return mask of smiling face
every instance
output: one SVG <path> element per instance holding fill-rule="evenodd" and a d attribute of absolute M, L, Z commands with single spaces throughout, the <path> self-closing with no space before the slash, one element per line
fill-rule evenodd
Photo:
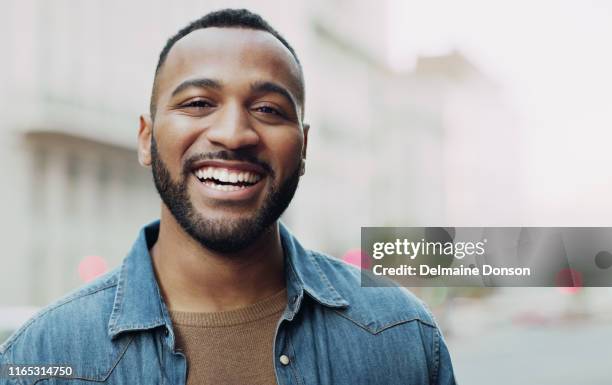
<path fill-rule="evenodd" d="M 302 126 L 301 72 L 291 53 L 272 35 L 264 31 L 234 28 L 205 28 L 190 33 L 173 46 L 158 74 L 155 89 L 156 106 L 154 119 L 142 116 L 139 137 L 139 155 L 141 163 L 152 166 L 155 184 L 166 207 L 187 233 L 207 248 L 223 252 L 235 252 L 248 246 L 276 221 L 291 201 L 302 173 L 306 147 L 307 127 Z"/>

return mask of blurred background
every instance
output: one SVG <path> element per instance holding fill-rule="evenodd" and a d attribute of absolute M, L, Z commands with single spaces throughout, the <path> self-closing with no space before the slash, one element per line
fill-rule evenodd
<path fill-rule="evenodd" d="M 306 80 L 306 119 L 311 125 L 306 175 L 284 220 L 306 246 L 349 260 L 360 244 L 360 226 L 612 226 L 612 43 L 612 2 L 607 0 L 505 1 L 470 0 L 290 1 L 2 0 L 0 16 L 0 166 L 4 182 L 0 192 L 2 256 L 0 263 L 0 341 L 43 305 L 120 264 L 142 225 L 158 217 L 159 201 L 148 170 L 138 166 L 135 149 L 139 114 L 147 111 L 155 64 L 165 41 L 181 27 L 209 11 L 224 7 L 247 7 L 261 14 L 290 41 L 303 62 Z M 612 288 L 508 288 L 486 289 L 420 288 L 414 290 L 435 312 L 446 336 L 460 384 L 612 384 Z"/>

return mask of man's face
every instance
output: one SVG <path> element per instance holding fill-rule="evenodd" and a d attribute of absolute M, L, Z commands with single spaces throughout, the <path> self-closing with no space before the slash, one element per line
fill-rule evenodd
<path fill-rule="evenodd" d="M 149 154 L 156 186 L 165 204 L 185 231 L 207 248 L 223 252 L 235 252 L 248 246 L 276 221 L 291 201 L 299 180 L 302 159 L 305 153 L 307 131 L 301 124 L 302 105 L 299 99 L 301 79 L 298 66 L 288 50 L 268 32 L 245 29 L 223 28 L 208 28 L 193 32 L 179 40 L 170 51 L 157 79 L 157 108 L 153 121 L 141 119 L 140 150 Z M 147 139 L 147 125 L 153 130 Z"/>

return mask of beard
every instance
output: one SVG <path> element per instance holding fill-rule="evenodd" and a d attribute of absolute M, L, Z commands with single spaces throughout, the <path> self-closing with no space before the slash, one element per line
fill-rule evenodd
<path fill-rule="evenodd" d="M 285 181 L 277 185 L 274 172 L 268 165 L 245 153 L 222 151 L 192 157 L 185 162 L 181 175 L 181 179 L 177 182 L 173 181 L 168 168 L 158 154 L 156 141 L 152 137 L 151 150 L 153 179 L 157 190 L 162 200 L 183 230 L 204 247 L 222 253 L 233 253 L 244 249 L 253 243 L 265 232 L 271 229 L 271 225 L 276 222 L 289 205 L 296 191 L 300 177 L 300 163 L 298 158 L 298 167 Z M 250 216 L 235 219 L 225 218 L 207 218 L 195 209 L 188 192 L 188 182 L 192 170 L 191 165 L 202 159 L 216 159 L 245 161 L 256 163 L 264 168 L 272 181 L 261 206 Z"/>

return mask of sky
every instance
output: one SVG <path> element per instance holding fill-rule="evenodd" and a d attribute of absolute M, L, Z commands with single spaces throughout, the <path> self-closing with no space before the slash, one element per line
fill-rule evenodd
<path fill-rule="evenodd" d="M 481 70 L 500 84 L 509 103 L 518 115 L 517 135 L 521 136 L 525 161 L 529 166 L 524 173 L 528 210 L 534 217 L 556 218 L 572 224 L 611 224 L 612 167 L 612 90 L 612 2 L 605 0 L 531 0 L 498 1 L 474 0 L 451 1 L 443 0 L 416 1 L 390 0 L 388 11 L 389 20 L 387 33 L 389 65 L 397 70 L 410 69 L 417 55 L 435 55 L 458 49 Z M 573 203 L 578 203 L 581 210 L 575 210 Z"/>

